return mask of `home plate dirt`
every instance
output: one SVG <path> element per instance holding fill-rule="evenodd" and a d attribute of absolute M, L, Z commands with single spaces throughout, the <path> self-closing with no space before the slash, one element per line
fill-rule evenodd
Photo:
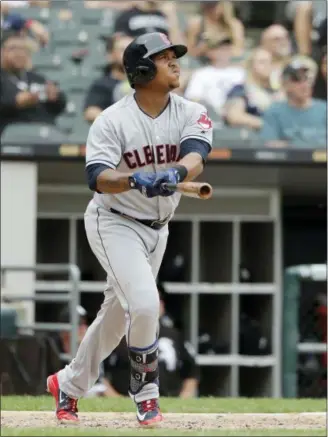
<path fill-rule="evenodd" d="M 197 414 L 165 413 L 164 420 L 161 425 L 162 428 L 179 430 L 188 429 L 270 429 L 325 429 L 326 425 L 326 413 L 298 413 L 276 414 L 236 414 L 232 413 L 228 414 Z M 1 411 L 1 426 L 14 428 L 27 427 L 33 428 L 58 426 L 53 412 L 7 411 Z M 135 414 L 131 413 L 94 413 L 80 413 L 80 422 L 77 426 L 87 428 L 99 427 L 115 429 L 130 428 L 135 428 L 137 424 Z M 61 426 L 66 427 L 69 425 L 62 425 Z"/>

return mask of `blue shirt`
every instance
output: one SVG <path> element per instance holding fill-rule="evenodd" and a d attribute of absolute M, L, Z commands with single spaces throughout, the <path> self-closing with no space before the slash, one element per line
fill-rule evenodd
<path fill-rule="evenodd" d="M 326 137 L 327 109 L 327 103 L 321 100 L 313 99 L 310 107 L 303 109 L 297 108 L 289 105 L 287 101 L 273 103 L 264 114 L 262 129 L 260 133 L 261 138 L 265 141 L 280 140 L 288 141 L 292 145 L 305 148 L 320 147 L 326 147 L 327 142 Z"/>

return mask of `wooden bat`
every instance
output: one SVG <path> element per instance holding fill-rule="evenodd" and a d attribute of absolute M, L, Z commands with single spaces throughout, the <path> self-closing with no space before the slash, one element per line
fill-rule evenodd
<path fill-rule="evenodd" d="M 171 190 L 177 191 L 183 195 L 204 200 L 210 199 L 213 193 L 213 189 L 211 185 L 207 183 L 201 182 L 180 182 L 182 183 L 174 184 L 164 183 L 163 186 Z"/>

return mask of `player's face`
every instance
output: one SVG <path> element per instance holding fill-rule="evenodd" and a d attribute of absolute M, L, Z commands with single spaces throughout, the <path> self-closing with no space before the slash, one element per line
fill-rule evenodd
<path fill-rule="evenodd" d="M 180 66 L 175 53 L 172 49 L 167 49 L 153 57 L 153 61 L 156 65 L 157 69 L 157 73 L 155 78 L 152 82 L 152 86 L 158 86 L 170 90 L 177 89 L 180 85 Z"/>

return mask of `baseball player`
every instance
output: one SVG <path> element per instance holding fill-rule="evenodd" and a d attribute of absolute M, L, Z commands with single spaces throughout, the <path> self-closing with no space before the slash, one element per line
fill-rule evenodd
<path fill-rule="evenodd" d="M 135 91 L 102 112 L 95 120 L 89 131 L 86 150 L 86 172 L 90 189 L 95 193 L 85 212 L 85 228 L 90 247 L 107 274 L 107 283 L 101 308 L 81 343 L 76 356 L 69 365 L 57 373 L 48 377 L 47 388 L 56 400 L 56 416 L 61 421 L 77 421 L 77 402 L 93 385 L 98 377 L 100 363 L 114 350 L 125 333 L 129 351 L 130 369 L 129 394 L 137 406 L 137 421 L 143 426 L 153 426 L 162 420 L 158 402 L 159 394 L 158 349 L 159 301 L 156 280 L 168 239 L 168 225 L 180 200 L 181 195 L 167 188 L 166 183 L 173 184 L 194 179 L 202 173 L 212 142 L 212 124 L 203 105 L 186 100 L 170 91 L 179 87 L 180 68 L 177 60 L 188 52 L 184 45 L 173 45 L 165 35 L 160 33 L 150 33 L 137 37 L 126 49 L 123 56 L 124 67 L 130 84 Z"/>

